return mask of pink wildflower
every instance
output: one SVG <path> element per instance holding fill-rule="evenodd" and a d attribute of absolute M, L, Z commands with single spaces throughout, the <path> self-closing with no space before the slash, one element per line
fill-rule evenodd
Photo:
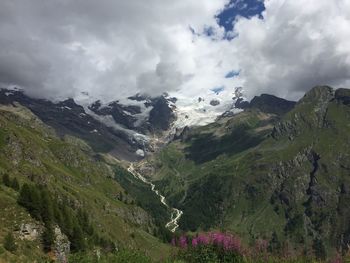
<path fill-rule="evenodd" d="M 185 236 L 181 236 L 179 239 L 179 246 L 182 248 L 186 248 L 187 246 L 187 237 Z"/>
<path fill-rule="evenodd" d="M 203 234 L 202 234 L 197 237 L 198 241 L 198 243 L 204 245 L 208 245 L 209 243 L 209 237 Z"/>
<path fill-rule="evenodd" d="M 337 253 L 334 259 L 331 260 L 331 263 L 342 263 L 343 262 L 342 259 L 341 255 L 338 253 Z"/>
<path fill-rule="evenodd" d="M 199 242 L 198 243 L 198 238 L 196 237 L 195 236 L 192 240 L 192 247 L 195 247 L 193 248 L 197 247 L 197 246 Z"/>

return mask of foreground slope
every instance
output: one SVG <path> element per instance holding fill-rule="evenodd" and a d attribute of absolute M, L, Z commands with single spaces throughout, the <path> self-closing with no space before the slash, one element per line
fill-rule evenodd
<path fill-rule="evenodd" d="M 155 207 L 161 207 L 160 202 L 147 187 L 132 183 L 135 190 L 129 193 L 116 180 L 123 172 L 124 180 L 133 181 L 132 177 L 111 158 L 107 163 L 104 157 L 93 152 L 87 144 L 77 138 L 66 136 L 62 139 L 56 136 L 54 131 L 43 123 L 25 107 L 15 103 L 15 105 L 0 105 L 0 173 L 3 179 L 0 188 L 0 216 L 1 220 L 0 237 L 2 245 L 0 249 L 0 261 L 29 262 L 43 258 L 66 258 L 69 253 L 81 251 L 110 250 L 128 248 L 141 250 L 156 258 L 162 256 L 167 253 L 168 247 L 155 237 L 159 233 L 158 220 L 140 206 L 147 208 L 136 191 L 143 191 L 143 199 Z M 17 248 L 12 254 L 4 249 L 5 239 L 9 235 L 13 235 Z M 159 214 L 166 213 L 165 211 L 154 208 Z M 49 233 L 54 230 L 55 234 Z"/>
<path fill-rule="evenodd" d="M 293 244 L 297 250 L 314 251 L 320 258 L 335 249 L 346 250 L 350 242 L 350 109 L 350 90 L 344 89 L 334 90 L 330 87 L 322 86 L 311 89 L 287 114 L 280 110 L 263 112 L 267 107 L 250 108 L 232 117 L 219 119 L 216 123 L 184 132 L 179 138 L 164 149 L 157 157 L 149 161 L 149 165 L 154 169 L 153 180 L 170 199 L 173 205 L 183 210 L 184 214 L 180 222 L 180 227 L 184 230 L 194 230 L 219 228 L 233 231 L 243 236 L 248 240 L 255 238 L 275 239 L 277 243 L 287 242 Z"/>

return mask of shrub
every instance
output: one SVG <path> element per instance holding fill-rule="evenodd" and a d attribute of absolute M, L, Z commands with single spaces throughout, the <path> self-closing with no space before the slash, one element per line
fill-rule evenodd
<path fill-rule="evenodd" d="M 12 252 L 16 251 L 17 247 L 16 242 L 15 244 L 15 240 L 13 236 L 12 232 L 10 232 L 5 236 L 4 241 L 4 248 L 9 251 Z"/>
<path fill-rule="evenodd" d="M 180 248 L 179 257 L 187 262 L 241 262 L 243 258 L 243 251 L 240 239 L 236 236 L 231 234 L 225 233 L 216 232 L 212 232 L 207 234 L 200 234 L 196 236 L 192 237 L 188 236 L 181 236 L 172 240 L 172 244 Z"/>
<path fill-rule="evenodd" d="M 18 191 L 20 188 L 19 182 L 18 182 L 17 178 L 14 178 L 11 183 L 11 188 L 12 188 L 16 191 Z"/>
<path fill-rule="evenodd" d="M 201 262 L 220 263 L 297 263 L 310 263 L 325 262 L 323 261 L 316 261 L 312 256 L 310 257 L 304 255 L 286 256 L 277 256 L 268 252 L 271 246 L 267 240 L 257 239 L 253 247 L 243 247 L 239 237 L 229 233 L 212 232 L 208 233 L 204 233 L 193 236 L 183 235 L 179 237 L 174 237 L 171 242 L 173 246 L 177 247 L 178 251 L 173 258 L 169 262 L 176 262 L 197 263 Z M 331 262 L 337 263 L 344 262 L 339 255 Z M 276 236 L 270 240 L 276 243 Z"/>
<path fill-rule="evenodd" d="M 44 248 L 44 251 L 49 252 L 47 251 L 51 251 L 51 248 L 54 243 L 55 236 L 53 228 L 51 225 L 47 224 L 45 230 L 42 235 L 42 239 Z"/>
<path fill-rule="evenodd" d="M 4 175 L 3 173 L 2 181 L 5 186 L 10 187 L 11 184 L 9 176 L 6 172 Z"/>

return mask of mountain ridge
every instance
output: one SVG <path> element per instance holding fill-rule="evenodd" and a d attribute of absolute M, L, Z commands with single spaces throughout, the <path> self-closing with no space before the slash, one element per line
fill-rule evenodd
<path fill-rule="evenodd" d="M 218 122 L 202 127 L 192 129 L 187 135 L 185 139 L 172 142 L 155 157 L 149 160 L 151 166 L 155 167 L 153 181 L 168 197 L 173 206 L 177 206 L 184 211 L 180 224 L 181 229 L 194 231 L 200 229 L 224 228 L 237 232 L 248 239 L 276 235 L 282 240 L 291 242 L 298 249 L 312 250 L 318 247 L 320 253 L 334 253 L 335 249 L 346 251 L 350 235 L 349 229 L 342 223 L 347 217 L 350 207 L 340 200 L 348 200 L 349 196 L 347 189 L 349 184 L 349 161 L 350 125 L 349 90 L 343 89 L 335 90 L 327 86 L 319 86 L 312 89 L 287 112 L 279 111 L 274 114 L 263 112 L 259 109 L 249 108 L 234 116 L 223 118 Z M 255 143 L 249 144 L 250 138 L 260 138 Z"/>

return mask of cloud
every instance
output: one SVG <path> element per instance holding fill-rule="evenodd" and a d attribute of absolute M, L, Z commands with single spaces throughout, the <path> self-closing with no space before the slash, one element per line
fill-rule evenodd
<path fill-rule="evenodd" d="M 295 0 L 291 1 L 281 0 L 269 0 L 265 2 L 266 10 L 263 14 L 264 20 L 255 17 L 251 19 L 239 18 L 235 25 L 235 30 L 238 37 L 232 41 L 232 45 L 236 47 L 237 52 L 233 57 L 239 61 L 240 73 L 246 91 L 250 97 L 258 93 L 264 92 L 276 94 L 288 98 L 297 99 L 306 91 L 315 85 L 324 84 L 349 87 L 350 73 L 350 2 L 345 0 L 334 1 L 324 0 Z"/>
<path fill-rule="evenodd" d="M 70 0 L 56 1 L 34 0 L 29 2 L 24 0 L 5 0 L 0 3 L 0 75 L 0 82 L 22 86 L 27 92 L 35 96 L 48 97 L 76 96 L 82 91 L 87 91 L 95 96 L 107 99 L 131 94 L 139 91 L 158 94 L 178 89 L 196 72 L 198 58 L 194 56 L 188 51 L 196 48 L 190 26 L 199 32 L 206 26 L 213 27 L 218 37 L 221 30 L 216 22 L 215 16 L 225 5 L 227 0 L 212 1 L 208 0 L 201 1 L 183 0 L 172 2 L 160 0 L 141 1 L 103 0 Z"/>
<path fill-rule="evenodd" d="M 162 0 L 136 1 L 110 0 L 67 0 L 57 1 L 35 0 L 2 0 L 0 6 L 0 85 L 12 84 L 21 86 L 32 96 L 51 98 L 75 97 L 85 90 L 98 99 L 109 100 L 141 92 L 158 95 L 164 92 L 170 92 L 185 100 L 195 100 L 204 94 L 211 94 L 211 88 L 222 86 L 226 89 L 219 95 L 230 101 L 234 86 L 243 86 L 248 98 L 263 92 L 270 93 L 292 99 L 298 98 L 313 85 L 324 84 L 348 86 L 350 77 L 350 5 L 348 0 L 266 0 L 262 20 L 256 15 L 249 19 L 239 16 L 234 19 L 234 32 L 225 32 L 225 28 L 218 25 L 216 18 L 223 10 L 236 4 L 244 5 L 244 1 L 212 0 L 193 1 L 189 0 L 166 1 Z M 229 72 L 240 72 L 235 78 L 224 78 Z M 236 36 L 232 40 L 224 39 L 227 35 Z"/>

